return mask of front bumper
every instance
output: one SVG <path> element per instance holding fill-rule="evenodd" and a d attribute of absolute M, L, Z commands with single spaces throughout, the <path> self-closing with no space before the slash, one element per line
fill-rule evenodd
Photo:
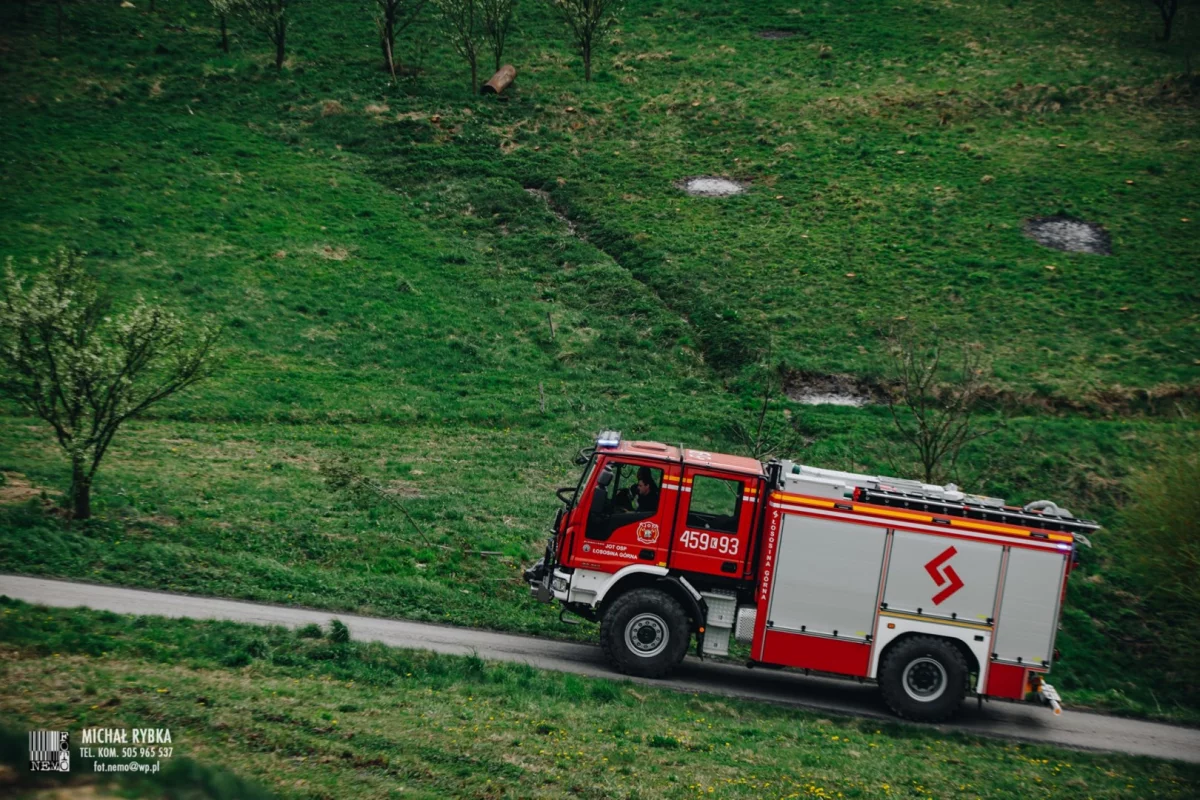
<path fill-rule="evenodd" d="M 540 602 L 549 603 L 554 601 L 567 602 L 571 583 L 571 574 L 567 572 L 547 566 L 543 558 L 524 571 L 523 575 L 525 580 L 530 586 L 531 595 Z"/>
<path fill-rule="evenodd" d="M 548 603 L 553 599 L 551 592 L 551 571 L 547 568 L 544 557 L 523 572 L 524 579 L 530 586 L 531 595 L 536 598 L 539 602 Z"/>

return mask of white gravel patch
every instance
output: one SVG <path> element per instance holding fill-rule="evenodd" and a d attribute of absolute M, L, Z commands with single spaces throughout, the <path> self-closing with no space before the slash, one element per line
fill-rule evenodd
<path fill-rule="evenodd" d="M 837 406 L 860 407 L 867 405 L 871 400 L 867 397 L 849 394 L 833 393 L 807 393 L 801 392 L 790 396 L 796 401 L 805 405 L 832 405 Z"/>
<path fill-rule="evenodd" d="M 741 194 L 746 191 L 746 184 L 725 178 L 710 176 L 702 176 L 685 179 L 676 185 L 689 194 L 694 196 L 717 197 L 723 197 Z"/>
<path fill-rule="evenodd" d="M 1045 217 L 1027 220 L 1025 228 L 1026 234 L 1043 246 L 1063 251 L 1107 255 L 1111 253 L 1111 240 L 1107 231 L 1099 224 L 1063 217 Z"/>

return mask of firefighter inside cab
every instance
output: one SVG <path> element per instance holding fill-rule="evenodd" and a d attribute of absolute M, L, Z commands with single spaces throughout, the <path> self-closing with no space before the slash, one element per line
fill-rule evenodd
<path fill-rule="evenodd" d="M 1099 526 L 1043 499 L 1020 507 L 992 498 L 910 480 L 827 470 L 778 460 L 768 462 L 647 441 L 625 441 L 617 431 L 605 431 L 576 458 L 583 470 L 577 485 L 557 490 L 561 503 L 543 558 L 524 573 L 535 597 L 600 624 L 601 648 L 617 671 L 644 677 L 664 677 L 684 658 L 694 642 L 697 656 L 728 656 L 733 642 L 744 646 L 749 664 L 796 668 L 876 681 L 886 704 L 902 717 L 935 722 L 953 716 L 968 693 L 983 698 L 1041 701 L 1060 712 L 1059 696 L 1045 679 L 1055 655 L 1054 640 L 1075 552 Z"/>

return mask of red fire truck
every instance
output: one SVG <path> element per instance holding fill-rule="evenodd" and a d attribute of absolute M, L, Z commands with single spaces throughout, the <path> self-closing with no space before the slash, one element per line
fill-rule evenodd
<path fill-rule="evenodd" d="M 577 485 L 557 490 L 562 502 L 544 558 L 524 573 L 536 598 L 600 624 L 600 644 L 614 667 L 625 674 L 663 677 L 684 658 L 694 637 L 699 656 L 728 656 L 731 640 L 749 646 L 750 665 L 789 667 L 877 681 L 887 706 L 908 719 L 937 722 L 954 714 L 969 691 L 981 697 L 1042 701 L 1060 713 L 1059 695 L 1044 679 L 1054 657 L 1055 635 L 1075 550 L 1097 526 L 1046 500 L 1014 508 L 995 498 L 964 494 L 955 487 L 820 469 L 780 460 L 767 462 L 645 441 L 626 441 L 610 430 L 576 460 L 585 467 Z"/>

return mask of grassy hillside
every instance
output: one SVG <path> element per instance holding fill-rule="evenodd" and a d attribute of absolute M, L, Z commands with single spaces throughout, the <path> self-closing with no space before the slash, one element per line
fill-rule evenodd
<path fill-rule="evenodd" d="M 1180 72 L 1193 40 L 1156 45 L 1152 18 L 1116 1 L 1053 6 L 924 3 L 864 9 L 837 4 L 654 2 L 631 3 L 588 86 L 556 23 L 536 4 L 521 8 L 509 55 L 520 77 L 505 102 L 468 95 L 464 69 L 426 19 L 400 47 L 410 69 L 395 86 L 380 68 L 366 2 L 300 4 L 287 66 L 275 73 L 266 41 L 235 25 L 233 54 L 221 55 L 206 3 L 165 0 L 158 14 L 106 4 L 71 5 L 63 42 L 57 42 L 49 8 L 6 8 L 0 52 L 4 79 L 0 248 L 23 271 L 62 243 L 89 251 L 91 267 L 121 301 L 141 292 L 227 324 L 229 357 L 222 374 L 123 432 L 96 485 L 97 523 L 70 528 L 35 500 L 39 490 L 65 487 L 65 466 L 43 428 L 9 405 L 0 421 L 0 465 L 9 475 L 0 568 L 575 636 L 527 598 L 516 563 L 535 554 L 555 505 L 550 489 L 573 480 L 568 457 L 601 427 L 717 449 L 735 448 L 725 429 L 751 406 L 752 369 L 769 341 L 788 372 L 878 377 L 883 332 L 898 316 L 982 347 L 996 360 L 995 390 L 1017 416 L 1008 429 L 964 455 L 961 483 L 1022 502 L 1047 495 L 1108 524 L 1073 585 L 1055 675 L 1072 701 L 1193 720 L 1200 706 L 1191 639 L 1149 606 L 1125 556 L 1138 542 L 1119 517 L 1129 472 L 1195 440 L 1197 153 L 1196 82 Z M 913 467 L 890 447 L 887 410 L 791 407 L 812 444 L 798 457 L 821 466 L 896 473 Z M 436 543 L 505 552 L 509 558 L 480 560 L 421 546 L 395 514 L 355 508 L 324 491 L 314 466 L 329 453 L 345 451 L 394 488 Z M 1020 232 L 1025 218 L 1059 212 L 1101 222 L 1112 233 L 1112 256 L 1044 250 Z M 686 197 L 673 183 L 703 173 L 747 181 L 746 194 L 726 199 Z M 757 38 L 763 28 L 796 34 L 780 41 Z"/>
<path fill-rule="evenodd" d="M 826 719 L 810 713 L 703 695 L 685 695 L 618 682 L 538 671 L 524 665 L 492 664 L 470 657 L 448 657 L 337 640 L 314 626 L 298 631 L 54 610 L 7 603 L 0 618 L 0 675 L 12 690 L 0 698 L 0 713 L 10 724 L 170 728 L 176 755 L 220 766 L 286 797 L 540 797 L 863 797 L 1021 797 L 1166 798 L 1195 796 L 1200 772 L 1194 765 L 1001 742 L 868 720 Z"/>

